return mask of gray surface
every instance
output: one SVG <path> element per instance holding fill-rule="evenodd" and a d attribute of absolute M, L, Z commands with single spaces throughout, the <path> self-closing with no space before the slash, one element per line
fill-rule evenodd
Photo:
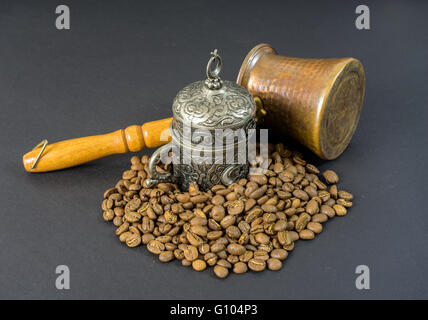
<path fill-rule="evenodd" d="M 71 31 L 57 31 L 54 27 L 54 10 L 59 1 L 1 1 L 0 8 L 0 142 L 1 202 L 0 245 L 0 298 L 199 298 L 257 298 L 428 298 L 426 269 L 428 228 L 426 169 L 427 137 L 427 3 L 422 1 L 392 2 L 370 1 L 372 31 L 358 31 L 354 25 L 356 2 L 334 2 L 236 1 L 195 2 L 91 1 L 67 1 L 71 8 Z M 75 137 L 102 133 L 169 116 L 172 100 L 176 92 L 188 83 L 203 79 L 209 51 L 218 47 L 224 61 L 223 78 L 234 80 L 245 54 L 259 42 L 269 42 L 283 55 L 303 57 L 330 57 L 353 56 L 363 61 L 367 78 L 367 92 L 360 124 L 349 148 L 339 159 L 329 162 L 316 161 L 321 169 L 334 168 L 342 178 L 342 187 L 356 194 L 355 205 L 345 218 L 336 218 L 325 225 L 324 231 L 316 240 L 298 244 L 281 271 L 230 277 L 225 281 L 218 280 L 209 271 L 201 273 L 192 272 L 176 263 L 162 264 L 144 249 L 128 249 L 115 238 L 113 226 L 102 221 L 100 209 L 103 191 L 118 180 L 131 155 L 118 155 L 76 168 L 48 174 L 26 174 L 21 165 L 21 156 L 43 138 L 55 141 Z M 371 270 L 371 291 L 357 291 L 354 285 L 355 266 L 367 264 Z M 67 264 L 71 270 L 71 291 L 55 290 L 55 266 Z"/>

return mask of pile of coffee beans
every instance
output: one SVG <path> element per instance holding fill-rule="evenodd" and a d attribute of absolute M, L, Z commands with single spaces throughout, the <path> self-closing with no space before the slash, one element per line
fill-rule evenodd
<path fill-rule="evenodd" d="M 241 274 L 248 271 L 279 270 L 298 239 L 308 240 L 312 239 L 323 230 L 323 223 L 336 216 L 344 216 L 352 205 L 353 195 L 346 191 L 338 189 L 339 176 L 333 170 L 327 170 L 319 177 L 320 171 L 313 165 L 306 162 L 301 153 L 288 150 L 281 144 L 269 145 L 269 159 L 266 158 L 268 170 L 263 174 L 252 175 L 228 186 L 217 185 L 207 192 L 202 192 L 196 183 L 191 183 L 189 190 L 181 191 L 177 185 L 169 183 L 159 183 L 156 187 L 148 188 L 144 180 L 149 177 L 148 170 L 149 156 L 132 157 L 130 170 L 125 171 L 116 185 L 105 192 L 102 207 L 104 220 L 111 221 L 116 227 L 116 233 L 120 241 L 131 247 L 145 246 L 151 253 L 156 254 L 161 262 L 169 262 L 175 259 L 180 260 L 183 266 L 190 266 L 197 271 L 201 271 L 211 266 L 217 278 L 226 278 L 230 272 Z M 157 165 L 157 171 L 162 172 L 169 170 L 169 165 Z"/>

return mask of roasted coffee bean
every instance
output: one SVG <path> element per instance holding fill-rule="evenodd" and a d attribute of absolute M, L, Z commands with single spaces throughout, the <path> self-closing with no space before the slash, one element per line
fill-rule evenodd
<path fill-rule="evenodd" d="M 203 239 L 199 236 L 196 234 L 192 232 L 187 232 L 186 235 L 186 237 L 189 243 L 196 247 L 202 244 L 203 243 Z"/>
<path fill-rule="evenodd" d="M 210 240 L 215 240 L 219 238 L 223 235 L 223 231 L 219 231 L 221 230 L 217 231 L 212 231 L 207 233 L 207 239 Z"/>
<path fill-rule="evenodd" d="M 162 262 L 169 262 L 173 260 L 174 258 L 174 253 L 171 251 L 164 251 L 159 254 L 159 260 Z"/>
<path fill-rule="evenodd" d="M 313 199 L 309 201 L 306 206 L 306 212 L 310 214 L 311 215 L 317 214 L 319 211 L 319 205 L 317 201 Z"/>
<path fill-rule="evenodd" d="M 261 175 L 261 174 L 259 175 L 251 175 L 249 176 L 249 180 L 255 182 L 259 185 L 263 185 L 267 183 L 267 177 L 265 175 Z"/>
<path fill-rule="evenodd" d="M 213 205 L 220 206 L 224 204 L 225 200 L 223 196 L 219 195 L 215 195 L 211 200 L 211 202 Z"/>
<path fill-rule="evenodd" d="M 209 198 L 205 195 L 200 194 L 202 195 L 197 195 L 190 198 L 190 201 L 193 203 L 202 203 L 207 201 L 208 199 Z"/>
<path fill-rule="evenodd" d="M 106 221 L 112 221 L 114 219 L 115 215 L 113 210 L 111 209 L 107 209 L 107 210 L 103 212 L 103 219 Z"/>
<path fill-rule="evenodd" d="M 353 196 L 352 194 L 346 191 L 342 190 L 338 192 L 338 194 L 339 198 L 343 199 L 347 201 L 352 201 L 354 197 Z"/>
<path fill-rule="evenodd" d="M 335 210 L 336 215 L 341 216 L 343 216 L 347 214 L 347 210 L 344 206 L 336 204 L 336 205 L 333 206 L 334 212 Z"/>
<path fill-rule="evenodd" d="M 234 226 L 230 226 L 226 228 L 226 235 L 230 238 L 234 239 L 238 239 L 241 235 L 241 232 L 238 227 Z"/>
<path fill-rule="evenodd" d="M 229 272 L 230 271 L 226 268 L 222 266 L 218 265 L 217 264 L 214 268 L 214 273 L 217 277 L 222 278 L 226 278 L 228 276 Z"/>
<path fill-rule="evenodd" d="M 278 248 L 279 249 L 274 249 L 270 254 L 271 258 L 273 258 L 281 260 L 285 260 L 288 256 L 288 252 L 286 250 Z"/>
<path fill-rule="evenodd" d="M 190 229 L 192 233 L 199 236 L 204 237 L 207 235 L 207 228 L 205 226 L 197 225 L 192 225 Z"/>
<path fill-rule="evenodd" d="M 310 200 L 308 195 L 305 191 L 301 190 L 294 190 L 293 193 L 293 195 L 301 200 L 306 201 Z"/>
<path fill-rule="evenodd" d="M 320 211 L 320 213 L 327 215 L 329 218 L 333 218 L 334 217 L 336 213 L 335 210 L 331 207 L 327 205 L 322 205 Z"/>
<path fill-rule="evenodd" d="M 296 221 L 295 224 L 295 228 L 297 232 L 299 232 L 306 228 L 306 226 L 311 220 L 311 216 L 305 212 L 303 212 Z"/>
<path fill-rule="evenodd" d="M 147 248 L 151 253 L 155 254 L 159 254 L 163 251 L 165 247 L 164 244 L 156 240 L 152 240 L 147 244 Z"/>
<path fill-rule="evenodd" d="M 264 270 L 266 267 L 266 262 L 263 260 L 257 258 L 253 258 L 249 260 L 248 265 L 249 269 L 250 269 L 253 271 L 259 272 Z"/>
<path fill-rule="evenodd" d="M 325 180 L 328 184 L 335 184 L 339 182 L 339 176 L 334 171 L 330 170 L 327 170 L 322 173 L 324 174 L 322 174 Z"/>
<path fill-rule="evenodd" d="M 322 223 L 327 221 L 328 220 L 328 216 L 326 214 L 320 213 L 321 214 L 317 214 L 313 216 L 312 217 L 311 221 L 314 222 Z"/>
<path fill-rule="evenodd" d="M 267 260 L 267 265 L 269 270 L 276 271 L 281 269 L 282 268 L 282 264 L 281 260 L 275 258 L 271 258 Z"/>
<path fill-rule="evenodd" d="M 188 245 L 186 249 L 184 251 L 184 257 L 189 261 L 193 261 L 197 259 L 199 254 L 198 251 L 198 250 L 195 246 L 191 245 Z"/>
<path fill-rule="evenodd" d="M 228 204 L 227 208 L 229 215 L 237 215 L 243 212 L 245 207 L 244 202 L 241 200 L 235 200 Z"/>
<path fill-rule="evenodd" d="M 237 274 L 242 274 L 247 272 L 248 271 L 248 267 L 246 263 L 242 262 L 238 262 L 234 264 L 233 268 L 233 272 Z"/>
<path fill-rule="evenodd" d="M 261 187 L 252 192 L 249 196 L 251 198 L 256 200 L 262 197 L 265 193 L 267 189 L 267 186 L 265 185 Z"/>
<path fill-rule="evenodd" d="M 205 261 L 201 259 L 197 259 L 192 262 L 192 266 L 195 271 L 202 271 L 206 269 L 206 265 L 207 266 Z"/>
<path fill-rule="evenodd" d="M 231 215 L 227 215 L 221 220 L 220 225 L 225 229 L 230 226 L 234 224 L 236 220 L 235 216 Z"/>
<path fill-rule="evenodd" d="M 313 231 L 306 229 L 301 231 L 300 230 L 299 235 L 300 239 L 309 240 L 314 239 L 315 236 Z"/>
<path fill-rule="evenodd" d="M 217 265 L 219 265 L 229 269 L 232 267 L 231 263 L 224 259 L 220 259 L 219 261 L 218 259 Z"/>
<path fill-rule="evenodd" d="M 306 227 L 307 227 L 307 229 L 312 231 L 316 234 L 317 234 L 321 233 L 323 228 L 321 224 L 322 223 L 314 222 L 309 222 Z"/>
<path fill-rule="evenodd" d="M 265 244 L 269 243 L 270 239 L 270 237 L 264 233 L 257 233 L 255 236 L 255 240 L 260 244 Z"/>
<path fill-rule="evenodd" d="M 233 243 L 232 243 L 227 246 L 227 250 L 230 254 L 235 255 L 239 255 L 237 256 L 244 254 L 246 250 L 245 247 L 239 244 Z"/>

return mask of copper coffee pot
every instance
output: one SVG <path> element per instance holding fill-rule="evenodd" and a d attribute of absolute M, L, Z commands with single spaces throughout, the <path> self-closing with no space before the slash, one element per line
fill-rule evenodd
<path fill-rule="evenodd" d="M 362 107 L 365 87 L 365 78 L 363 68 L 360 62 L 353 58 L 321 59 L 311 59 L 293 58 L 281 56 L 268 44 L 259 44 L 250 51 L 243 62 L 236 82 L 247 89 L 254 96 L 258 109 L 258 121 L 262 121 L 270 128 L 276 128 L 288 134 L 324 159 L 334 159 L 341 154 L 349 143 L 357 125 Z M 166 144 L 171 140 L 169 129 L 172 117 L 139 125 L 135 125 L 106 134 L 63 141 L 51 144 L 45 140 L 23 156 L 24 168 L 30 172 L 44 172 L 62 169 L 78 165 L 113 154 L 139 151 L 147 147 L 152 148 Z"/>
<path fill-rule="evenodd" d="M 255 97 L 260 109 L 259 113 L 268 127 L 277 129 L 288 134 L 323 159 L 335 159 L 345 150 L 353 135 L 359 119 L 362 107 L 365 89 L 365 77 L 362 64 L 354 58 L 314 59 L 293 58 L 278 55 L 276 51 L 268 44 L 259 44 L 248 53 L 242 65 L 236 82 L 244 87 Z"/>

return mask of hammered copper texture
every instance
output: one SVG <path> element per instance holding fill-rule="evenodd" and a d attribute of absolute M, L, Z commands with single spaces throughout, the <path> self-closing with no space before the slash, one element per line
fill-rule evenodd
<path fill-rule="evenodd" d="M 264 121 L 270 127 L 284 131 L 323 159 L 334 159 L 344 151 L 350 141 L 358 122 L 364 96 L 365 80 L 363 68 L 360 62 L 353 58 L 319 59 L 311 59 L 295 58 L 279 56 L 269 44 L 260 44 L 251 50 L 243 62 L 237 82 L 247 89 L 254 96 L 260 97 L 267 112 Z"/>

